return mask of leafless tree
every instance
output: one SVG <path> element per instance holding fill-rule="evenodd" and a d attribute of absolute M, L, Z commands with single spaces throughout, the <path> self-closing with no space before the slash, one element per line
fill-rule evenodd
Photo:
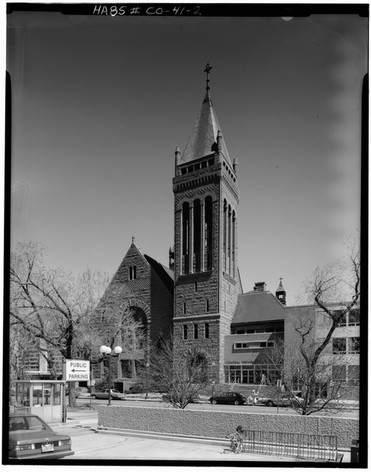
<path fill-rule="evenodd" d="M 196 401 L 201 391 L 208 385 L 209 381 L 207 374 L 207 360 L 204 352 L 199 349 L 195 348 L 189 350 L 180 358 L 174 363 L 173 343 L 171 338 L 163 341 L 151 348 L 151 362 L 149 372 L 151 385 L 155 386 L 156 390 L 162 392 L 166 395 L 166 399 L 176 408 L 183 409 L 191 402 Z"/>
<path fill-rule="evenodd" d="M 64 359 L 73 359 L 81 349 L 81 343 L 87 333 L 84 327 L 96 304 L 103 291 L 103 287 L 109 279 L 98 272 L 94 272 L 88 269 L 80 276 L 76 278 L 61 269 L 50 269 L 45 266 L 45 252 L 43 246 L 37 243 L 31 242 L 27 244 L 19 243 L 11 255 L 10 280 L 10 334 L 15 342 L 11 344 L 11 355 L 24 351 L 32 344 L 46 360 L 49 371 L 54 378 L 59 374 L 56 363 Z M 70 395 L 70 405 L 75 405 L 74 385 L 72 383 Z"/>
<path fill-rule="evenodd" d="M 343 368 L 350 362 L 350 357 L 329 355 L 329 346 L 335 330 L 343 323 L 352 311 L 359 308 L 360 296 L 360 267 L 359 250 L 351 250 L 347 262 L 342 262 L 322 268 L 317 268 L 307 284 L 307 292 L 309 296 L 309 301 L 316 309 L 303 314 L 294 320 L 294 335 L 292 340 L 277 348 L 276 353 L 272 355 L 272 363 L 283 366 L 283 377 L 286 388 L 291 397 L 293 406 L 301 415 L 309 415 L 324 409 L 336 407 L 345 390 L 345 383 L 343 378 L 333 378 L 333 367 Z M 316 327 L 321 322 L 320 317 L 324 320 L 322 336 L 316 335 Z M 326 395 L 319 399 L 321 388 L 326 388 Z M 297 392 L 300 388 L 301 398 L 297 398 Z"/>

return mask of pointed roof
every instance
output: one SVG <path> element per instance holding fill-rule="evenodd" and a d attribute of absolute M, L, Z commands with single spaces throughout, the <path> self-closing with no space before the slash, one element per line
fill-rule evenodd
<path fill-rule="evenodd" d="M 285 292 L 285 290 L 282 284 L 282 278 L 281 276 L 280 281 L 278 288 L 277 287 L 276 293 L 283 292 Z"/>
<path fill-rule="evenodd" d="M 202 105 L 201 110 L 196 120 L 187 144 L 178 162 L 178 166 L 214 153 L 214 144 L 217 140 L 218 131 L 222 131 L 221 130 L 210 96 L 209 90 L 207 89 Z M 224 139 L 221 140 L 222 151 L 223 155 L 230 165 L 232 164 L 228 151 L 225 144 Z"/>

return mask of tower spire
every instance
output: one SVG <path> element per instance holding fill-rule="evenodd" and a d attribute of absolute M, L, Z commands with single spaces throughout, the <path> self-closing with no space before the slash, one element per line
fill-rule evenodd
<path fill-rule="evenodd" d="M 204 70 L 204 71 L 206 74 L 206 91 L 208 92 L 210 90 L 209 83 L 210 82 L 209 78 L 209 74 L 212 68 L 209 64 L 208 62 Z"/>

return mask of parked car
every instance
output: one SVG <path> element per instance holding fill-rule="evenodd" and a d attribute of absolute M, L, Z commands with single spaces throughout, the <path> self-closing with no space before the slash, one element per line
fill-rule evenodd
<path fill-rule="evenodd" d="M 242 405 L 247 402 L 247 398 L 245 397 L 241 394 L 237 392 L 226 392 L 216 395 L 210 397 L 209 401 L 213 404 L 227 404 Z"/>
<path fill-rule="evenodd" d="M 270 407 L 275 406 L 288 407 L 292 406 L 293 402 L 301 402 L 301 391 L 294 391 L 291 396 L 289 393 L 283 393 L 276 396 L 262 397 L 258 397 L 257 404 L 260 405 L 265 405 Z"/>
<path fill-rule="evenodd" d="M 103 390 L 105 391 L 99 392 L 95 392 L 91 394 L 91 397 L 95 399 L 108 399 L 109 394 L 109 390 L 107 389 Z M 111 389 L 111 399 L 119 400 L 123 400 L 125 399 L 125 395 L 117 390 L 113 389 Z"/>
<path fill-rule="evenodd" d="M 56 459 L 75 454 L 71 449 L 71 439 L 69 435 L 56 433 L 50 426 L 37 416 L 32 414 L 28 414 L 15 413 L 9 415 L 9 459 L 28 459 Z"/>

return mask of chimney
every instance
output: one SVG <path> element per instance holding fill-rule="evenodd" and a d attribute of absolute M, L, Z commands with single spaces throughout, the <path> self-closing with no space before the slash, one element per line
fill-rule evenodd
<path fill-rule="evenodd" d="M 265 282 L 256 282 L 254 287 L 254 291 L 260 292 L 264 292 L 266 290 L 266 286 Z"/>

